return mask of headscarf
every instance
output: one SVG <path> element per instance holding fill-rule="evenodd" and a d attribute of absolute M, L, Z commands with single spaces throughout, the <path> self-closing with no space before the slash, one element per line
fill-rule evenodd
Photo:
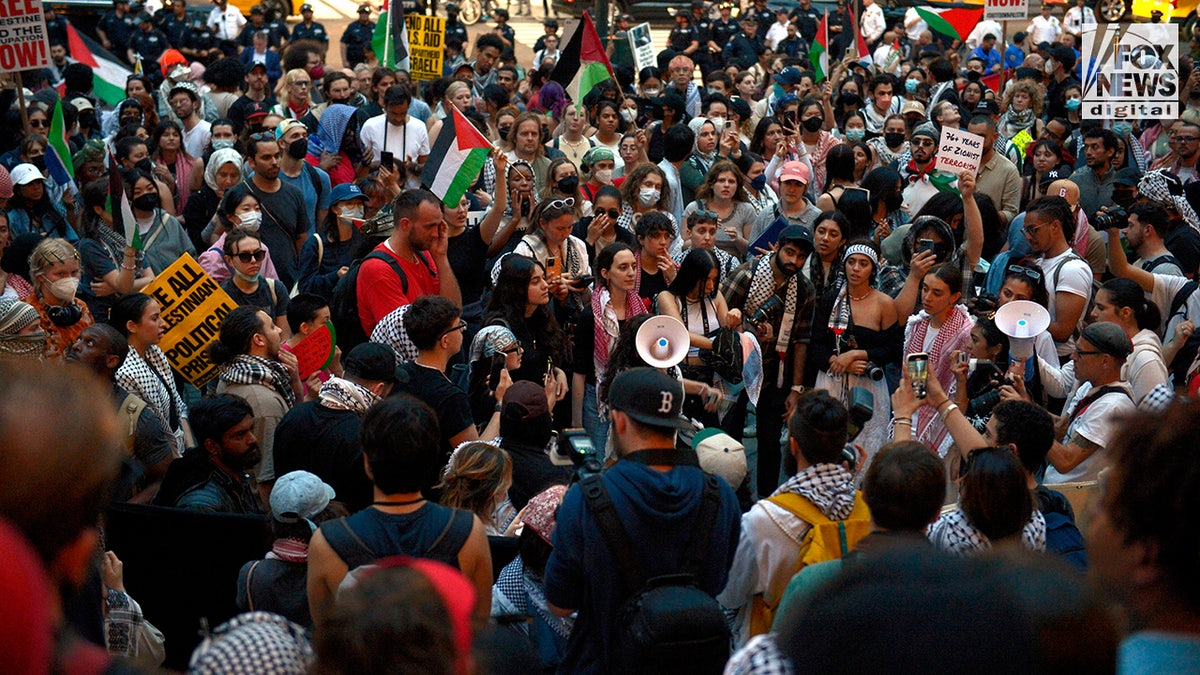
<path fill-rule="evenodd" d="M 11 297 L 2 297 L 0 301 L 0 357 L 24 357 L 36 359 L 41 356 L 46 344 L 46 337 L 44 332 L 40 330 L 32 334 L 20 335 L 21 331 L 30 325 L 40 321 L 40 317 L 35 307 Z"/>
<path fill-rule="evenodd" d="M 271 673 L 279 675 L 304 675 L 312 665 L 314 654 L 305 629 L 281 616 L 267 612 L 257 611 L 242 614 L 219 626 L 195 648 L 187 672 L 196 674 L 249 675 L 253 673 Z"/>
<path fill-rule="evenodd" d="M 513 345 L 519 343 L 515 335 L 508 327 L 500 325 L 491 325 L 483 328 L 475 335 L 471 345 L 469 362 L 473 363 L 484 358 L 488 358 L 505 350 Z"/>
<path fill-rule="evenodd" d="M 347 126 L 357 110 L 350 106 L 342 104 L 332 104 L 327 107 L 321 117 L 316 135 L 310 135 L 308 139 L 308 152 L 318 158 L 326 151 L 333 153 L 339 153 Z"/>
<path fill-rule="evenodd" d="M 716 159 L 719 148 L 719 142 L 711 151 L 706 153 L 699 150 L 698 145 L 699 136 L 702 128 L 705 124 L 712 124 L 718 137 L 722 132 L 724 125 L 723 120 L 700 117 L 696 117 L 689 121 L 688 125 L 694 133 L 695 137 L 693 148 L 693 155 L 699 158 L 705 165 L 704 170 L 706 173 Z"/>
<path fill-rule="evenodd" d="M 829 320 L 828 327 L 840 338 L 843 332 L 850 327 L 852 320 L 849 293 L 849 284 L 843 279 L 839 286 L 837 294 Z M 873 263 L 873 274 L 877 273 L 881 267 L 879 257 L 875 250 L 869 246 L 862 244 L 855 244 L 848 247 L 841 261 L 841 265 L 843 268 L 851 255 L 864 255 Z"/>
<path fill-rule="evenodd" d="M 80 171 L 84 163 L 93 161 L 104 162 L 107 153 L 105 144 L 102 138 L 91 138 L 86 142 L 82 148 L 73 155 L 72 159 L 74 168 L 76 172 Z"/>
<path fill-rule="evenodd" d="M 214 151 L 205 169 L 204 177 L 206 183 L 214 192 L 218 190 L 216 180 L 219 169 L 225 164 L 232 163 L 238 168 L 240 177 L 242 166 L 242 157 L 238 151 L 232 148 L 226 148 Z"/>

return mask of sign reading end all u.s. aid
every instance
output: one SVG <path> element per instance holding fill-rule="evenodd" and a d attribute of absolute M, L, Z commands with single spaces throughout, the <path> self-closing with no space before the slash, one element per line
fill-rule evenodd
<path fill-rule="evenodd" d="M 215 376 L 217 369 L 208 356 L 208 346 L 218 339 L 221 321 L 238 306 L 203 269 L 195 259 L 185 253 L 160 274 L 142 291 L 157 301 L 167 327 L 158 346 L 166 355 L 173 369 L 195 386 L 201 387 Z"/>

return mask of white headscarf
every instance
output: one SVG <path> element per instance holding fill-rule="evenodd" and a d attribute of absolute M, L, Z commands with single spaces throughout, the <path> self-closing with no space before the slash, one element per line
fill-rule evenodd
<path fill-rule="evenodd" d="M 219 169 L 225 164 L 232 163 L 239 169 L 239 182 L 241 179 L 242 161 L 242 157 L 238 151 L 232 148 L 225 148 L 213 152 L 205 169 L 205 183 L 213 190 L 217 192 L 218 188 L 216 180 Z"/>

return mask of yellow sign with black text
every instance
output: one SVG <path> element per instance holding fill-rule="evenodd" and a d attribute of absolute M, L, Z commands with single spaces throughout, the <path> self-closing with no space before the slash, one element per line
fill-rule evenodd
<path fill-rule="evenodd" d="M 217 370 L 208 357 L 208 346 L 218 339 L 222 319 L 238 306 L 203 269 L 190 254 L 185 253 L 160 274 L 142 291 L 159 302 L 162 317 L 168 326 L 159 344 L 175 371 L 199 388 L 216 376 Z"/>
<path fill-rule="evenodd" d="M 442 78 L 444 53 L 445 19 L 417 14 L 406 14 L 405 19 L 408 36 L 410 65 L 409 72 L 412 79 L 429 81 Z"/>

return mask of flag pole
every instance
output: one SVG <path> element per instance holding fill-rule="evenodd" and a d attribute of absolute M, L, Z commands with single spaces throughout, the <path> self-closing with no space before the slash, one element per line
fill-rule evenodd
<path fill-rule="evenodd" d="M 388 13 L 387 22 L 385 28 L 385 34 L 384 53 L 380 65 L 386 68 L 394 68 L 394 58 L 392 59 L 393 63 L 389 64 L 387 60 L 392 53 L 391 40 L 392 42 L 392 0 L 388 0 L 384 3 Z"/>
<path fill-rule="evenodd" d="M 21 72 L 16 70 L 14 77 L 16 92 L 18 97 L 20 114 L 23 128 L 29 128 L 29 122 L 26 101 L 24 95 L 24 91 Z"/>

